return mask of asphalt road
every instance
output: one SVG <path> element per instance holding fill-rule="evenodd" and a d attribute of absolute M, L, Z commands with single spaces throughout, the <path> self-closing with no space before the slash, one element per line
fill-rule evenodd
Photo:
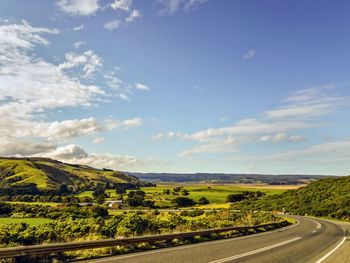
<path fill-rule="evenodd" d="M 245 262 L 262 263 L 267 262 L 271 263 L 276 262 L 290 263 L 303 262 L 316 262 L 325 256 L 339 244 L 344 238 L 344 230 L 338 225 L 328 221 L 313 218 L 295 217 L 299 220 L 299 224 L 285 228 L 253 235 L 216 241 L 206 242 L 190 245 L 148 251 L 107 258 L 93 260 L 85 262 L 97 262 L 138 263 L 145 263 L 149 262 L 156 263 L 177 263 L 182 262 L 203 263 Z M 321 262 L 326 262 L 328 258 L 323 261 Z"/>

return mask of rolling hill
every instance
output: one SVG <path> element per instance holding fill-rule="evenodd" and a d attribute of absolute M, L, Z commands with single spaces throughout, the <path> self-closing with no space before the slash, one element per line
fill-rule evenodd
<path fill-rule="evenodd" d="M 141 186 L 145 186 L 146 184 L 135 177 L 124 173 L 107 169 L 102 169 L 102 170 L 83 165 L 79 165 L 69 164 L 47 158 L 12 158 L 0 157 L 0 189 L 19 188 L 28 185 L 35 185 L 40 190 L 53 190 L 58 189 L 63 183 L 68 187 L 80 190 L 87 189 L 91 189 L 95 187 L 99 184 L 127 183 L 132 185 Z"/>
<path fill-rule="evenodd" d="M 188 174 L 166 173 L 127 173 L 137 177 L 142 180 L 154 183 L 199 183 L 222 184 L 258 184 L 281 185 L 292 185 L 307 184 L 316 180 L 333 176 L 313 175 L 280 175 L 258 174 L 235 174 L 213 173 L 200 173 Z"/>
<path fill-rule="evenodd" d="M 278 210 L 282 211 L 283 207 L 288 212 L 301 215 L 326 216 L 350 221 L 350 176 L 345 177 L 329 178 L 318 180 L 304 187 L 297 189 L 284 191 L 282 194 L 266 196 L 253 201 L 249 200 L 243 200 L 238 206 L 243 209 L 262 210 Z"/>

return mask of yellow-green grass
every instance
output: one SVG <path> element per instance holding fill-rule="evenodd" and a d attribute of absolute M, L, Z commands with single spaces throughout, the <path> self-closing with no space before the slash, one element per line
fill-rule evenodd
<path fill-rule="evenodd" d="M 121 183 L 125 182 L 125 181 L 119 178 L 112 176 L 113 175 L 118 174 L 122 174 L 121 172 L 115 171 L 106 171 L 94 169 L 89 168 L 91 167 L 84 166 L 78 167 L 72 166 L 68 164 L 44 162 L 39 162 L 37 163 L 42 164 L 58 168 L 64 170 L 65 170 L 73 174 L 75 174 L 79 176 L 84 177 L 91 179 L 104 181 L 108 179 L 114 182 L 118 182 Z"/>
<path fill-rule="evenodd" d="M 28 224 L 31 226 L 37 226 L 41 224 L 47 223 L 53 220 L 42 218 L 0 218 L 0 224 L 10 224 L 12 223 L 19 224 L 23 222 Z"/>
<path fill-rule="evenodd" d="M 48 187 L 45 173 L 44 172 L 39 170 L 33 166 L 32 162 L 29 161 L 17 160 L 0 159 L 0 168 L 10 171 L 14 173 L 14 175 L 8 177 L 3 180 L 7 180 L 20 177 L 23 179 L 17 183 L 13 183 L 13 185 L 25 183 L 29 183 L 28 182 L 37 184 L 38 188 L 44 188 Z"/>
<path fill-rule="evenodd" d="M 230 204 L 228 203 L 223 203 L 221 204 L 214 204 L 202 205 L 198 205 L 193 208 L 206 209 L 225 209 L 230 208 Z"/>
<path fill-rule="evenodd" d="M 6 203 L 13 204 L 17 204 L 34 205 L 38 205 L 49 206 L 54 207 L 62 205 L 62 203 L 46 202 L 31 202 L 15 201 L 5 201 Z"/>
<path fill-rule="evenodd" d="M 231 194 L 237 193 L 243 191 L 260 191 L 265 193 L 268 195 L 275 194 L 279 194 L 287 190 L 285 189 L 277 189 L 275 188 L 271 189 L 263 187 L 259 188 L 250 188 L 233 185 L 214 186 L 200 185 L 159 185 L 161 186 L 149 187 L 143 187 L 140 189 L 146 193 L 146 198 L 150 199 L 155 201 L 155 205 L 161 207 L 171 206 L 171 200 L 178 196 L 171 195 L 166 195 L 163 191 L 169 189 L 172 193 L 174 187 L 183 186 L 183 188 L 189 191 L 189 195 L 187 197 L 192 199 L 197 202 L 201 197 L 205 197 L 209 200 L 210 204 L 225 204 L 227 196 Z M 115 193 L 115 190 L 107 190 L 106 192 L 109 196 L 108 200 L 119 198 L 120 196 Z M 87 196 L 92 197 L 93 191 L 85 191 L 74 196 L 83 197 Z M 223 208 L 222 206 L 217 208 Z"/>
<path fill-rule="evenodd" d="M 106 198 L 106 200 L 115 200 L 116 198 L 120 198 L 120 195 L 116 194 L 115 190 L 106 190 L 107 195 L 110 197 Z M 85 191 L 75 195 L 75 197 L 92 197 L 92 195 L 93 191 Z"/>
<path fill-rule="evenodd" d="M 277 189 L 255 188 L 247 188 L 239 187 L 234 185 L 214 186 L 208 186 L 202 185 L 204 186 L 195 185 L 197 186 L 188 185 L 184 185 L 183 188 L 189 191 L 189 195 L 187 197 L 192 199 L 197 202 L 201 197 L 206 197 L 211 204 L 221 204 L 226 202 L 226 197 L 230 194 L 237 193 L 243 191 L 260 191 L 265 193 L 268 195 L 273 194 L 277 194 L 281 193 L 285 191 L 285 189 Z M 168 189 L 172 191 L 174 187 L 182 185 L 160 185 L 162 186 L 150 187 L 144 187 L 140 189 L 145 191 L 147 195 L 151 195 L 155 200 L 160 199 L 164 200 L 165 198 L 172 199 L 177 196 L 170 195 L 166 195 L 162 192 Z"/>

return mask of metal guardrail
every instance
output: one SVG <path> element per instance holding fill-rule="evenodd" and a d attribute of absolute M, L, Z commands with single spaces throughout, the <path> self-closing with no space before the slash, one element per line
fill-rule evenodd
<path fill-rule="evenodd" d="M 71 242 L 51 244 L 41 245 L 35 245 L 16 247 L 6 248 L 0 249 L 0 259 L 7 258 L 26 256 L 49 254 L 68 251 L 88 249 L 117 246 L 129 244 L 145 243 L 150 242 L 162 241 L 192 237 L 238 230 L 237 231 L 270 227 L 281 227 L 287 225 L 287 221 L 283 221 L 279 223 L 274 223 L 252 226 L 234 227 L 230 227 L 197 231 L 188 232 L 146 236 L 123 238 L 97 240 L 93 241 Z"/>

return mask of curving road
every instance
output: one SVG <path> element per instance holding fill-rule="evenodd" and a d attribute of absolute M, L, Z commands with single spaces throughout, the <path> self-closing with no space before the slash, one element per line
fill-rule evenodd
<path fill-rule="evenodd" d="M 285 228 L 253 235 L 216 241 L 206 242 L 190 245 L 155 250 L 89 261 L 97 263 L 103 262 L 110 263 L 114 262 L 119 263 L 145 263 L 149 262 L 170 263 L 188 262 L 195 263 L 215 263 L 238 262 L 266 263 L 281 262 L 285 263 L 308 262 L 327 263 L 330 257 L 325 258 L 329 252 L 333 250 L 344 238 L 344 231 L 342 227 L 329 221 L 313 218 L 293 217 L 300 221 L 298 224 Z"/>

